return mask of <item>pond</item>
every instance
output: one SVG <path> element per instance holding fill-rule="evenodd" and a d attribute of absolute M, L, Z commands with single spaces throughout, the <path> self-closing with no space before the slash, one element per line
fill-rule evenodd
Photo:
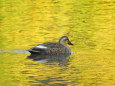
<path fill-rule="evenodd" d="M 111 0 L 67 0 L 27 0 L 1 0 L 0 3 L 0 86 L 114 86 L 115 84 L 115 44 L 115 29 L 114 31 L 115 26 L 114 21 L 115 23 L 115 7 L 114 9 L 115 2 Z M 30 54 L 27 50 L 39 44 L 47 42 L 57 42 L 61 36 L 67 36 L 74 45 L 70 46 L 72 53 L 71 55 L 65 55 L 67 54 L 61 55 L 36 55 L 30 56 Z"/>

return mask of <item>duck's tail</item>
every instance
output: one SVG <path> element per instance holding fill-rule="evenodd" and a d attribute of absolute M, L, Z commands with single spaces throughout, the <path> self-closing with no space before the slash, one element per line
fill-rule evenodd
<path fill-rule="evenodd" d="M 30 50 L 26 50 L 28 51 L 32 54 L 38 54 L 42 51 Z"/>

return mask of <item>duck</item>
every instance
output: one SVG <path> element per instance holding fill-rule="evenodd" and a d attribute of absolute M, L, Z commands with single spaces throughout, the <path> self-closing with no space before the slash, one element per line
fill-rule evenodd
<path fill-rule="evenodd" d="M 57 54 L 70 54 L 71 52 L 71 50 L 69 46 L 66 45 L 68 44 L 69 45 L 73 45 L 70 41 L 68 37 L 66 36 L 62 36 L 59 40 L 58 42 L 48 42 L 41 44 L 37 45 L 33 47 L 29 50 L 28 51 L 32 54 L 48 54 L 46 55 L 50 54 L 48 55 L 54 54 L 52 55 Z"/>

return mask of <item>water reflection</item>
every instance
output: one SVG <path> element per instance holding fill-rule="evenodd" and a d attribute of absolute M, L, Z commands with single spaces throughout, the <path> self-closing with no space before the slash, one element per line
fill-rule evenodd
<path fill-rule="evenodd" d="M 0 12 L 1 10 L 0 17 L 0 50 L 4 50 L 0 52 L 0 86 L 115 86 L 114 81 L 115 83 L 115 53 L 114 55 L 115 47 L 115 32 L 113 28 L 115 28 L 114 20 L 115 14 L 114 8 L 115 0 L 0 0 Z M 68 56 L 62 55 L 50 56 L 42 56 L 32 55 L 29 57 L 34 56 L 33 58 L 29 59 L 26 59 L 28 54 L 24 54 L 27 52 L 21 51 L 16 50 L 26 50 L 35 45 L 39 43 L 49 42 L 50 41 L 54 42 L 62 35 L 67 35 L 70 39 L 75 45 L 75 46 L 71 49 L 78 53 L 70 57 L 72 59 L 69 59 L 69 54 Z M 41 61 L 42 63 L 44 59 L 44 62 L 50 62 L 47 64 L 52 64 L 53 61 L 53 65 L 45 65 L 48 63 L 42 64 L 36 62 L 37 61 Z M 69 65 L 62 67 L 58 66 L 60 65 L 66 65 L 66 63 Z M 112 54 L 108 53 L 112 50 Z M 65 62 L 69 60 L 69 62 Z M 34 61 L 30 60 L 33 59 Z"/>
<path fill-rule="evenodd" d="M 23 53 L 27 54 L 30 53 L 26 50 L 0 50 L 0 53 L 11 53 L 9 52 L 14 53 Z"/>
<path fill-rule="evenodd" d="M 59 65 L 62 66 L 66 65 L 66 63 L 69 59 L 70 54 L 58 54 L 54 55 L 48 54 L 49 55 L 41 54 L 30 54 L 32 55 L 28 56 L 28 58 L 32 59 L 37 62 L 39 63 L 50 62 L 59 62 Z"/>

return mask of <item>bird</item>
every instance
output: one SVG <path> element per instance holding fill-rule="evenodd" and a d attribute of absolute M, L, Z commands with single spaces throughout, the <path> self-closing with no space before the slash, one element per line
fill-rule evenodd
<path fill-rule="evenodd" d="M 29 50 L 28 51 L 32 54 L 44 54 L 48 55 L 49 53 L 49 55 L 62 54 L 71 54 L 71 49 L 70 49 L 68 45 L 67 47 L 67 44 L 72 45 L 73 45 L 70 41 L 68 37 L 66 36 L 62 36 L 59 40 L 58 42 L 48 42 L 41 44 L 37 45 L 33 47 Z"/>

